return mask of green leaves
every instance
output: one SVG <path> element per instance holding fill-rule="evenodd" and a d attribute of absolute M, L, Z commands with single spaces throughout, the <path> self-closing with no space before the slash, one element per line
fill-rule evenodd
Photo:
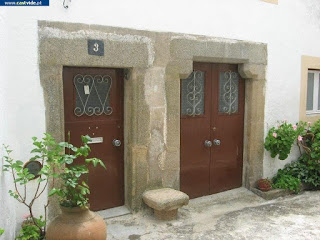
<path fill-rule="evenodd" d="M 41 227 L 45 227 L 46 223 L 46 222 L 43 217 L 43 216 L 38 217 L 40 218 L 34 218 L 35 221 L 37 225 Z"/>
<path fill-rule="evenodd" d="M 77 153 L 76 151 L 77 156 L 82 156 L 87 157 L 90 151 L 90 149 L 88 145 L 83 145 L 85 146 L 80 146 L 82 147 L 78 148 Z"/>
<path fill-rule="evenodd" d="M 59 196 L 61 204 L 66 207 L 72 207 L 76 206 L 85 207 L 88 203 L 89 187 L 86 182 L 88 177 L 87 175 L 89 172 L 88 166 L 91 164 L 95 167 L 99 165 L 106 169 L 104 163 L 100 159 L 96 158 L 87 158 L 91 150 L 87 143 L 92 139 L 88 136 L 81 136 L 82 144 L 81 146 L 77 147 L 67 142 L 62 142 L 57 145 L 63 149 L 56 158 L 56 163 L 58 167 L 61 171 L 57 176 L 51 175 L 61 179 L 61 187 L 52 189 L 49 194 L 50 196 L 57 195 Z M 78 164 L 80 163 L 78 159 L 84 159 L 84 164 Z M 60 166 L 64 165 L 63 168 Z M 70 134 L 69 137 L 70 140 Z"/>
<path fill-rule="evenodd" d="M 280 160 L 284 160 L 288 158 L 288 154 L 289 155 L 293 144 L 298 137 L 299 136 L 305 132 L 305 129 L 306 123 L 300 122 L 301 123 L 295 125 L 289 124 L 285 121 L 281 123 L 280 122 L 278 127 L 272 127 L 268 132 L 264 145 L 266 150 L 270 152 L 272 158 L 275 158 L 278 154 Z"/>
<path fill-rule="evenodd" d="M 77 156 L 71 155 L 66 154 L 65 156 L 64 154 L 64 161 L 65 163 L 70 165 L 71 164 L 72 164 L 74 160 L 76 157 Z"/>
<path fill-rule="evenodd" d="M 83 136 L 81 136 L 81 139 L 84 144 L 88 144 L 87 143 L 92 141 L 92 139 L 87 135 Z"/>
<path fill-rule="evenodd" d="M 50 196 L 57 195 L 61 197 L 64 195 L 61 189 L 53 188 L 52 188 L 48 195 Z"/>
<path fill-rule="evenodd" d="M 320 186 L 320 164 L 318 160 L 312 159 L 305 153 L 294 163 L 298 164 L 296 168 L 293 168 L 291 164 L 285 167 L 289 170 L 288 171 L 292 172 L 292 175 L 297 177 L 303 182 L 311 185 L 315 187 L 316 187 Z"/>
<path fill-rule="evenodd" d="M 96 167 L 99 165 L 106 168 L 103 162 L 97 158 L 87 158 L 89 155 L 91 150 L 87 143 L 91 141 L 90 136 L 81 136 L 82 143 L 81 146 L 77 147 L 68 142 L 63 142 L 57 143 L 50 134 L 45 133 L 42 139 L 35 137 L 32 138 L 34 148 L 30 151 L 33 155 L 30 159 L 30 161 L 38 161 L 42 163 L 42 168 L 39 173 L 38 184 L 39 184 L 50 179 L 60 179 L 59 183 L 60 183 L 59 187 L 56 186 L 49 191 L 49 196 L 58 196 L 62 205 L 72 207 L 77 206 L 86 207 L 88 203 L 88 195 L 90 192 L 87 182 L 88 181 L 89 165 Z M 10 157 L 11 151 L 8 146 L 4 146 L 8 155 L 4 157 L 6 163 L 4 166 L 4 170 L 12 172 L 15 179 L 15 184 L 25 185 L 35 177 L 33 174 L 29 173 L 27 168 L 23 168 L 24 162 L 19 160 L 16 161 Z M 10 189 L 9 194 L 14 198 L 24 203 L 26 199 L 24 195 Z M 39 190 L 40 195 L 43 191 Z M 70 133 L 68 138 L 70 139 Z"/>
<path fill-rule="evenodd" d="M 16 192 L 11 191 L 13 190 L 9 190 L 9 192 L 10 196 L 15 197 L 13 198 L 18 199 L 19 197 L 18 193 Z"/>
<path fill-rule="evenodd" d="M 41 236 L 41 232 L 39 228 L 32 222 L 31 221 L 27 221 L 24 223 L 23 224 L 18 236 L 17 235 L 16 240 L 27 240 L 42 239 Z M 39 217 L 41 218 L 33 218 L 37 225 L 41 228 L 43 228 L 46 224 L 46 222 L 44 221 L 42 216 Z"/>
<path fill-rule="evenodd" d="M 85 162 L 88 163 L 92 163 L 95 168 L 98 164 L 101 166 L 106 169 L 106 167 L 102 161 L 100 159 L 96 158 L 88 158 L 90 159 L 86 159 Z"/>
<path fill-rule="evenodd" d="M 297 193 L 301 190 L 301 183 L 300 179 L 289 174 L 286 174 L 285 171 L 284 171 L 280 169 L 277 174 L 273 179 L 273 187 L 275 188 L 286 189 L 294 192 Z"/>
<path fill-rule="evenodd" d="M 300 190 L 300 186 L 301 182 L 309 184 L 315 187 L 320 186 L 320 119 L 311 126 L 311 123 L 300 122 L 296 125 L 293 125 L 283 122 L 276 128 L 274 127 L 270 129 L 265 140 L 265 149 L 271 152 L 271 157 L 276 157 L 278 154 L 280 160 L 286 159 L 290 153 L 293 142 L 297 139 L 298 146 L 301 146 L 304 151 L 302 152 L 300 157 L 298 160 L 286 165 L 284 169 L 280 169 L 274 179 L 274 186 L 280 188 L 288 189 L 296 192 Z"/>
<path fill-rule="evenodd" d="M 28 168 L 23 168 L 25 161 L 15 160 L 10 155 L 12 151 L 9 147 L 4 145 L 6 153 L 4 157 L 5 162 L 3 170 L 11 172 L 15 186 L 15 190 L 9 190 L 10 196 L 27 206 L 29 209 L 32 220 L 28 220 L 28 224 L 24 225 L 16 239 L 23 240 L 28 240 L 39 239 L 45 236 L 45 222 L 42 217 L 36 219 L 32 213 L 33 202 L 43 193 L 46 193 L 45 188 L 47 187 L 49 179 L 59 179 L 59 185 L 52 188 L 49 193 L 49 197 L 56 195 L 59 199 L 63 206 L 72 207 L 78 206 L 83 207 L 87 207 L 88 203 L 88 195 L 90 192 L 87 182 L 88 181 L 89 165 L 91 164 L 95 167 L 99 165 L 105 168 L 105 166 L 101 160 L 96 158 L 87 158 L 91 150 L 87 143 L 91 140 L 89 136 L 81 136 L 82 143 L 81 146 L 77 147 L 68 142 L 63 142 L 57 143 L 50 134 L 45 133 L 42 139 L 35 137 L 32 138 L 34 148 L 30 151 L 32 155 L 29 161 L 39 161 L 42 167 L 39 173 L 39 177 L 36 182 L 37 186 L 35 193 L 26 195 L 28 191 L 27 184 L 36 177 L 29 172 Z M 19 188 L 17 184 L 24 185 L 24 188 Z"/>

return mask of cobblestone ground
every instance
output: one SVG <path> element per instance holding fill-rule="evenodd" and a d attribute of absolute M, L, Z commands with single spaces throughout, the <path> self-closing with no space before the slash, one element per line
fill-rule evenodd
<path fill-rule="evenodd" d="M 145 211 L 141 213 L 112 218 L 107 220 L 108 232 L 108 240 L 154 240 L 180 239 L 203 240 L 211 239 L 222 240 L 241 239 L 260 240 L 275 240 L 284 239 L 297 240 L 308 239 L 313 240 L 320 239 L 320 191 L 307 192 L 297 195 L 293 195 L 269 201 L 264 200 L 244 188 L 240 188 L 222 193 L 196 199 L 191 201 L 188 206 L 184 207 L 179 210 L 179 215 L 177 220 L 168 222 L 162 222 L 154 219 L 151 211 Z"/>

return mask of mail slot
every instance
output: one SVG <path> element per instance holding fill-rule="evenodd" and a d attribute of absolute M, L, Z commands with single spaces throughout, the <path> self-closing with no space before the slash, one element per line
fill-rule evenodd
<path fill-rule="evenodd" d="M 88 144 L 89 144 L 103 143 L 103 137 L 95 137 L 90 139 L 93 141 L 89 141 Z"/>

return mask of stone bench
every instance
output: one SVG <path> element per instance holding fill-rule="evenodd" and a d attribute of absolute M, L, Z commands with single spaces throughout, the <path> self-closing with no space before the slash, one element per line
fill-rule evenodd
<path fill-rule="evenodd" d="M 163 188 L 161 189 L 151 190 L 144 192 L 143 197 L 144 202 L 151 208 L 154 209 L 154 213 L 157 219 L 162 220 L 172 220 L 177 219 L 177 216 L 178 208 L 188 204 L 189 200 L 189 196 L 186 194 L 180 191 L 175 190 L 170 188 Z"/>

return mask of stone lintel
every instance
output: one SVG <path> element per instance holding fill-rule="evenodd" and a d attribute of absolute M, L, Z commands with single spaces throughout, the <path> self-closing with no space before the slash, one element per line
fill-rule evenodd
<path fill-rule="evenodd" d="M 163 188 L 159 189 L 151 190 L 145 192 L 143 195 L 143 199 L 146 204 L 147 205 L 151 208 L 154 209 L 154 213 L 157 219 L 162 220 L 173 220 L 177 218 L 178 207 L 179 208 L 188 204 L 189 200 L 189 196 L 186 194 L 182 192 L 169 188 Z"/>

